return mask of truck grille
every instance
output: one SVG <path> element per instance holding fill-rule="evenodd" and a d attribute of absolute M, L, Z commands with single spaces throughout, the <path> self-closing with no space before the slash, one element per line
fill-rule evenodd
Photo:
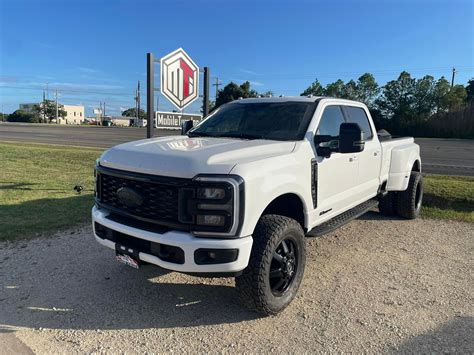
<path fill-rule="evenodd" d="M 98 174 L 99 190 L 98 199 L 101 206 L 111 209 L 111 211 L 121 214 L 130 215 L 159 223 L 162 222 L 167 225 L 178 223 L 178 213 L 179 187 L 177 182 L 183 179 L 161 178 L 155 178 L 154 181 L 146 181 L 136 178 L 137 174 L 129 176 L 110 175 L 102 171 Z M 139 195 L 142 199 L 140 204 L 136 205 L 124 202 L 118 195 L 118 190 L 123 187 L 131 189 Z"/>

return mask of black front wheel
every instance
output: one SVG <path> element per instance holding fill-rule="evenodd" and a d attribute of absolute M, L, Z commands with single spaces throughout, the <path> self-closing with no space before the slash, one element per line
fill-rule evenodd
<path fill-rule="evenodd" d="M 303 277 L 305 264 L 305 239 L 303 231 L 299 223 L 291 218 L 278 215 L 264 215 L 258 223 L 253 236 L 254 242 L 249 263 L 242 275 L 236 278 L 236 285 L 241 294 L 242 300 L 246 305 L 264 315 L 271 315 L 279 313 L 289 305 L 296 295 Z"/>

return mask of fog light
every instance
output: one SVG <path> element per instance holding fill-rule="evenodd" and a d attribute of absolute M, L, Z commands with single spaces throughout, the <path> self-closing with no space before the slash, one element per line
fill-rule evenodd
<path fill-rule="evenodd" d="M 224 226 L 225 222 L 225 217 L 221 215 L 197 215 L 197 217 L 196 221 L 198 225 L 219 226 Z"/>
<path fill-rule="evenodd" d="M 239 253 L 238 249 L 197 249 L 194 254 L 195 263 L 199 265 L 203 265 L 228 263 L 236 261 Z"/>

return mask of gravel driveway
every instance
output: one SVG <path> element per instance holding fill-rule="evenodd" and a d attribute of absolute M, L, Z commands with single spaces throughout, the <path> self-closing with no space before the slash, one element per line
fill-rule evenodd
<path fill-rule="evenodd" d="M 285 312 L 278 316 L 262 318 L 240 306 L 233 279 L 206 279 L 171 273 L 152 267 L 146 267 L 138 271 L 116 263 L 112 251 L 99 246 L 92 238 L 90 226 L 86 226 L 44 239 L 0 245 L 0 344 L 0 352 L 36 352 L 40 353 L 91 352 L 220 352 L 224 351 L 253 352 L 362 352 L 398 351 L 405 352 L 474 352 L 473 260 L 474 224 L 429 220 L 385 220 L 377 213 L 371 212 L 337 231 L 322 238 L 308 240 L 308 264 L 298 297 Z"/>

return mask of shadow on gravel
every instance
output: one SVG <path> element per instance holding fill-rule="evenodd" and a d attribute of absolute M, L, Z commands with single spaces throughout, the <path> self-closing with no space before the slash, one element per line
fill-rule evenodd
<path fill-rule="evenodd" d="M 377 211 L 368 211 L 368 212 L 364 214 L 357 218 L 357 220 L 366 220 L 370 221 L 379 220 L 398 220 L 402 219 L 396 216 L 386 216 L 381 213 Z"/>
<path fill-rule="evenodd" d="M 260 318 L 256 313 L 246 310 L 241 304 L 232 282 L 227 285 L 217 284 L 211 279 L 201 279 L 179 274 L 168 275 L 167 271 L 151 266 L 146 266 L 138 270 L 127 267 L 116 262 L 112 251 L 97 246 L 90 235 L 85 241 L 78 241 L 78 236 L 74 236 L 70 244 L 66 246 L 54 245 L 56 239 L 43 240 L 50 245 L 40 250 L 25 263 L 22 254 L 26 249 L 21 249 L 5 261 L 0 257 L 0 278 L 5 278 L 0 287 L 0 332 L 9 332 L 14 327 L 66 329 L 137 329 L 187 327 L 233 323 Z M 8 278 L 8 273 L 16 273 L 15 277 Z M 34 241 L 39 244 L 40 240 Z"/>
<path fill-rule="evenodd" d="M 393 350 L 399 353 L 408 353 L 412 354 L 417 353 L 471 353 L 474 349 L 474 340 L 473 336 L 474 332 L 474 317 L 464 316 L 462 317 L 458 317 L 435 330 L 415 337 L 409 340 L 400 346 Z"/>

